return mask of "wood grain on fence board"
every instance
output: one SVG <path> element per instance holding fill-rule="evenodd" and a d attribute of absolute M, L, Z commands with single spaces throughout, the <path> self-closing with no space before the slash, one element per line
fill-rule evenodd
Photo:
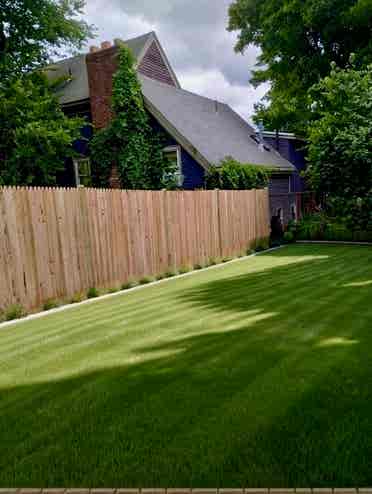
<path fill-rule="evenodd" d="M 2 187 L 0 191 L 0 309 L 15 304 L 21 304 L 28 309 L 38 307 L 48 299 L 67 299 L 92 287 L 103 288 L 119 287 L 122 283 L 145 276 L 152 276 L 181 267 L 207 263 L 210 259 L 235 255 L 246 250 L 255 240 L 269 236 L 269 211 L 267 190 L 239 191 L 140 191 L 80 189 Z"/>

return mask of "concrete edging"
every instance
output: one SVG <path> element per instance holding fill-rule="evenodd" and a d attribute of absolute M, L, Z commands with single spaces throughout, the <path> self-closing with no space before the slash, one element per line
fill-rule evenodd
<path fill-rule="evenodd" d="M 355 245 L 368 246 L 372 246 L 372 242 L 366 242 L 346 241 L 342 241 L 322 240 L 299 240 L 294 243 L 301 244 L 319 244 L 340 245 Z"/>
<path fill-rule="evenodd" d="M 274 488 L 252 488 L 246 489 L 242 488 L 222 489 L 216 488 L 212 489 L 180 488 L 163 489 L 155 488 L 154 489 L 148 488 L 141 489 L 137 488 L 131 489 L 111 489 L 107 488 L 93 489 L 88 489 L 81 488 L 77 489 L 59 488 L 35 489 L 0 489 L 0 494 L 372 494 L 372 488 L 328 488 L 303 487 L 299 488 L 288 489 L 282 488 L 278 489 Z"/>
<path fill-rule="evenodd" d="M 169 282 L 173 280 L 198 274 L 208 270 L 219 269 L 229 264 L 238 262 L 263 254 L 277 250 L 286 247 L 284 246 L 279 246 L 258 252 L 222 263 L 204 268 L 199 270 L 193 270 L 189 272 L 160 280 L 153 281 L 153 282 L 127 289 L 118 291 L 114 293 L 110 293 L 76 303 L 67 304 L 50 310 L 38 312 L 24 317 L 0 323 L 0 330 L 4 328 L 42 318 L 54 314 L 73 309 L 78 307 L 95 303 L 104 300 L 138 291 L 156 285 Z M 0 494 L 3 494 L 1 490 L 0 488 Z"/>
<path fill-rule="evenodd" d="M 30 489 L 24 488 L 19 489 L 13 488 L 0 488 L 0 494 L 372 494 L 372 488 L 284 488 L 199 488 L 168 488 L 127 488 L 121 489 L 99 488 L 70 488 L 47 488 L 43 489 L 34 488 Z"/>

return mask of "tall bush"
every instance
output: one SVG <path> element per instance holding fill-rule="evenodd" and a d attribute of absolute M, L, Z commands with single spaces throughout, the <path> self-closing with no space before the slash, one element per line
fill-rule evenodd
<path fill-rule="evenodd" d="M 206 189 L 213 189 L 238 190 L 259 189 L 264 188 L 268 186 L 270 174 L 270 170 L 266 167 L 247 164 L 243 164 L 230 157 L 228 157 L 221 161 L 220 166 L 212 166 L 208 171 L 206 177 Z"/>
<path fill-rule="evenodd" d="M 310 127 L 309 140 L 309 159 L 310 163 L 307 172 L 307 177 L 313 189 L 328 195 L 328 204 L 331 214 L 345 218 L 350 224 L 355 223 L 361 228 L 372 227 L 372 68 L 372 64 L 363 70 L 357 70 L 352 63 L 349 68 L 341 70 L 333 63 L 331 74 L 312 89 L 312 107 L 318 118 Z"/>

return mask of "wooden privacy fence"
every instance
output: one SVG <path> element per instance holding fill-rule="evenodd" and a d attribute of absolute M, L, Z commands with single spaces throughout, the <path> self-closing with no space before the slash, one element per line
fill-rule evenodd
<path fill-rule="evenodd" d="M 28 309 L 39 306 L 48 299 L 66 298 L 86 291 L 89 287 L 108 288 L 117 286 L 129 280 L 158 274 L 187 265 L 204 264 L 208 259 L 234 255 L 248 248 L 255 240 L 269 237 L 269 207 L 267 190 L 235 191 L 137 191 L 90 189 L 34 188 L 6 188 L 0 188 L 0 308 L 19 303 Z"/>

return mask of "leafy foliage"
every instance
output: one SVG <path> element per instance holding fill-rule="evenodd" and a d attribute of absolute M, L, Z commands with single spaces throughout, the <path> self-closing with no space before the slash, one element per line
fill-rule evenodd
<path fill-rule="evenodd" d="M 162 136 L 152 131 L 144 105 L 140 82 L 137 77 L 134 58 L 130 50 L 123 45 L 120 50 L 119 59 L 119 67 L 113 78 L 113 85 L 112 108 L 114 112 L 114 116 L 108 127 L 97 132 L 92 140 L 91 145 L 94 178 L 97 185 L 106 186 L 108 182 L 113 164 L 117 165 L 120 176 L 122 187 L 128 189 L 152 189 L 173 188 L 175 184 L 175 170 L 173 165 L 168 161 L 164 159 L 162 151 L 164 144 Z"/>
<path fill-rule="evenodd" d="M 62 48 L 68 49 L 81 47 L 86 38 L 92 35 L 92 29 L 81 17 L 85 3 L 83 0 L 0 0 L 0 79 L 2 83 L 11 78 L 16 78 L 25 72 L 30 71 L 46 63 L 51 55 Z"/>
<path fill-rule="evenodd" d="M 10 306 L 5 310 L 4 317 L 6 321 L 9 321 L 25 317 L 27 314 L 25 310 L 22 305 L 18 304 L 15 304 Z"/>
<path fill-rule="evenodd" d="M 319 240 L 336 241 L 359 242 L 372 242 L 372 228 L 368 229 L 360 229 L 357 224 L 348 225 L 347 222 L 337 218 L 332 218 L 324 214 L 315 214 L 310 216 L 305 217 L 300 221 L 289 226 L 289 230 L 297 240 Z"/>
<path fill-rule="evenodd" d="M 235 189 L 239 190 L 252 189 L 258 189 L 267 187 L 270 175 L 270 171 L 266 167 L 247 164 L 242 164 L 230 157 L 227 157 L 217 166 L 210 167 L 206 176 L 206 189 L 222 189 L 231 190 Z"/>
<path fill-rule="evenodd" d="M 48 80 L 44 74 L 36 72 L 21 77 L 0 88 L 0 185 L 55 185 L 58 171 L 63 170 L 66 157 L 75 155 L 71 143 L 80 136 L 80 129 L 83 124 L 83 120 L 79 118 L 69 118 L 64 115 L 56 98 L 52 93 Z"/>
<path fill-rule="evenodd" d="M 309 158 L 310 164 L 307 171 L 307 177 L 313 189 L 328 194 L 328 207 L 330 214 L 342 217 L 351 225 L 363 228 L 372 227 L 372 64 L 363 70 L 357 70 L 354 65 L 342 70 L 333 64 L 331 73 L 312 89 L 313 109 L 317 116 L 316 122 L 311 125 L 309 135 Z"/>
<path fill-rule="evenodd" d="M 280 0 L 234 0 L 229 11 L 229 30 L 240 32 L 236 50 L 242 52 L 251 44 L 258 46 L 261 51 L 258 68 L 254 73 L 252 81 L 256 85 L 267 82 L 272 84 L 267 96 L 269 104 L 257 106 L 257 119 L 262 119 L 268 128 L 303 131 L 311 114 L 308 105 L 307 90 L 330 72 L 330 64 L 333 60 L 341 67 L 346 67 L 351 53 L 355 53 L 358 65 L 362 66 L 371 61 L 372 53 L 371 33 L 372 5 L 370 1 L 356 0 Z"/>

